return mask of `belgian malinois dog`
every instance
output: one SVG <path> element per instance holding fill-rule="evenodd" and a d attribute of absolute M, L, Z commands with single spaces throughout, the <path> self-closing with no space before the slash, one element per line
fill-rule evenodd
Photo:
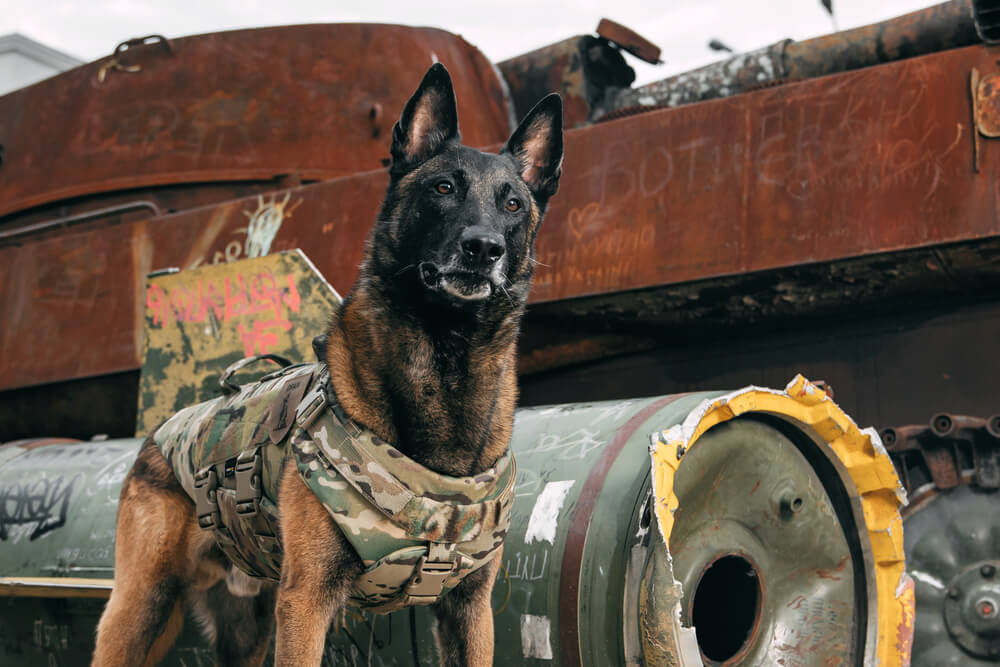
<path fill-rule="evenodd" d="M 549 200 L 557 190 L 563 151 L 561 98 L 548 95 L 525 118 L 499 154 L 488 154 L 460 145 L 454 90 L 445 67 L 435 64 L 407 104 L 392 134 L 390 182 L 376 225 L 370 235 L 357 282 L 331 322 L 324 349 L 334 391 L 349 417 L 427 468 L 449 476 L 469 476 L 489 468 L 507 451 L 516 400 L 516 340 L 533 273 L 533 244 Z M 196 520 L 195 507 L 150 437 L 123 484 L 117 527 L 115 587 L 99 624 L 94 666 L 155 664 L 174 643 L 189 609 L 198 620 L 222 664 L 258 665 L 266 655 L 275 617 L 277 621 L 275 656 L 277 665 L 319 665 L 330 622 L 340 614 L 363 563 L 290 461 L 282 470 L 279 500 L 282 559 L 279 584 L 262 583 L 235 569 Z M 494 646 L 490 595 L 501 558 L 469 575 L 433 606 L 442 663 L 457 666 L 492 665 Z"/>

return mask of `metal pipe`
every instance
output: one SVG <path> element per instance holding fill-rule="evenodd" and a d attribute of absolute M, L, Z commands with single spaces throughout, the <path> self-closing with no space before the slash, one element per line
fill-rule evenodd
<path fill-rule="evenodd" d="M 976 19 L 982 12 L 973 17 L 972 0 L 951 1 L 878 23 L 799 42 L 786 40 L 681 74 L 638 87 L 610 92 L 607 100 L 595 108 L 592 118 L 598 118 L 612 112 L 643 106 L 675 106 L 734 95 L 771 84 L 827 75 L 969 45 L 979 42 Z"/>
<path fill-rule="evenodd" d="M 947 437 L 958 438 L 963 430 L 967 433 L 984 427 L 986 422 L 981 418 L 973 417 L 962 415 L 954 415 L 947 413 L 938 413 L 932 417 L 930 424 L 930 428 L 933 433 L 939 437 Z"/>
<path fill-rule="evenodd" d="M 70 226 L 108 215 L 119 214 L 135 210 L 147 209 L 152 211 L 155 218 L 163 214 L 160 209 L 153 201 L 142 200 L 84 212 L 60 218 L 22 226 L 9 230 L 0 230 L 0 242 L 62 226 Z"/>
<path fill-rule="evenodd" d="M 986 430 L 994 438 L 1000 439 L 1000 414 L 996 414 L 987 418 L 986 423 Z"/>

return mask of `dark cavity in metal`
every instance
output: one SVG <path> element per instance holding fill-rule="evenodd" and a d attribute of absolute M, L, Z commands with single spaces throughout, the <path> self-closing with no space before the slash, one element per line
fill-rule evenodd
<path fill-rule="evenodd" d="M 723 662 L 738 654 L 745 645 L 760 615 L 761 595 L 759 576 L 756 568 L 746 558 L 739 554 L 725 555 L 710 564 L 703 573 L 692 598 L 692 617 L 700 650 L 705 658 L 712 661 Z"/>
<path fill-rule="evenodd" d="M 996 0 L 972 0 L 972 12 L 975 22 L 977 32 L 980 38 L 985 42 L 989 44 L 995 44 L 1000 43 L 1000 3 Z"/>
<path fill-rule="evenodd" d="M 23 226 L 8 230 L 0 230 L 0 243 L 10 240 L 42 232 L 60 227 L 66 227 L 107 216 L 116 215 L 138 210 L 149 210 L 154 218 L 163 215 L 161 210 L 153 201 L 141 200 L 85 212 L 64 217 Z"/>

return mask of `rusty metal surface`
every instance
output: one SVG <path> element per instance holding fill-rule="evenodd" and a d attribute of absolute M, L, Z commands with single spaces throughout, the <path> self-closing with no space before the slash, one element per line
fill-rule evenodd
<path fill-rule="evenodd" d="M 822 76 L 838 72 L 866 67 L 882 63 L 970 45 L 979 41 L 971 11 L 971 0 L 952 0 L 882 22 L 808 40 L 790 43 L 784 54 L 786 71 L 791 79 Z"/>
<path fill-rule="evenodd" d="M 136 211 L 146 211 L 148 218 L 150 213 L 155 217 L 164 214 L 154 201 L 146 200 L 134 200 L 123 204 L 78 213 L 34 223 L 20 225 L 6 229 L 0 228 L 0 242 L 9 241 L 23 236 L 27 236 L 54 229 L 72 226 L 96 219 L 117 216 Z"/>
<path fill-rule="evenodd" d="M 497 64 L 509 88 L 516 116 L 521 119 L 544 96 L 554 91 L 562 94 L 564 110 L 564 126 L 568 128 L 579 127 L 587 124 L 593 109 L 605 96 L 606 91 L 627 88 L 635 79 L 634 71 L 628 66 L 620 52 L 605 39 L 581 34 Z"/>
<path fill-rule="evenodd" d="M 610 19 L 602 18 L 597 27 L 596 32 L 602 38 L 615 43 L 624 50 L 644 61 L 651 64 L 658 64 L 662 62 L 660 58 L 661 49 L 656 45 L 629 28 Z"/>
<path fill-rule="evenodd" d="M 975 67 L 994 74 L 1000 49 L 972 47 L 756 92 L 742 98 L 649 113 L 567 133 L 564 177 L 538 240 L 534 304 L 655 287 L 673 286 L 646 305 L 649 309 L 671 304 L 669 292 L 695 281 L 926 248 L 925 274 L 944 278 L 997 265 L 994 250 L 959 249 L 946 264 L 933 259 L 956 243 L 987 244 L 1000 235 L 997 204 L 1000 193 L 1000 144 L 983 142 L 981 174 L 972 172 L 971 111 L 966 77 L 954 75 Z M 363 243 L 387 184 L 385 172 L 377 171 L 146 221 L 79 225 L 71 233 L 23 238 L 19 247 L 0 247 L 0 319 L 13 325 L 0 330 L 0 389 L 137 368 L 142 316 L 142 276 L 156 268 L 228 261 L 247 255 L 249 220 L 277 214 L 274 209 L 288 197 L 269 250 L 303 247 L 337 291 L 346 292 L 353 283 Z M 808 307 L 810 294 L 773 286 L 780 303 Z M 855 279 L 849 271 L 831 278 L 846 290 Z M 70 322 L 79 333 L 67 340 L 57 337 Z M 588 314 L 601 316 L 615 307 L 593 306 Z M 687 298 L 670 307 L 684 311 Z M 89 344 L 99 334 L 102 346 Z"/>
<path fill-rule="evenodd" d="M 996 415 L 986 418 L 938 413 L 925 425 L 909 425 L 882 429 L 881 435 L 908 492 L 919 493 L 929 482 L 936 490 L 945 491 L 957 487 L 969 479 L 982 489 L 1000 489 L 1000 432 L 997 428 L 1000 418 Z"/>
<path fill-rule="evenodd" d="M 1000 137 L 1000 75 L 994 74 L 983 77 L 976 68 L 972 70 L 974 115 L 976 126 L 979 133 L 986 137 L 993 138 Z"/>
<path fill-rule="evenodd" d="M 603 121 L 620 110 L 647 107 L 674 107 L 738 94 L 782 80 L 786 75 L 783 59 L 785 41 L 737 55 L 700 68 L 635 88 L 624 89 L 614 93 L 612 98 L 595 109 L 594 117 Z"/>
<path fill-rule="evenodd" d="M 487 58 L 459 37 L 436 29 L 366 24 L 340 24 L 267 28 L 219 33 L 171 40 L 169 51 L 160 42 L 135 45 L 114 56 L 122 67 L 107 69 L 108 59 L 93 62 L 0 98 L 0 143 L 5 149 L 0 175 L 0 216 L 48 202 L 96 192 L 183 182 L 265 180 L 295 171 L 307 179 L 324 179 L 381 168 L 388 155 L 388 136 L 398 113 L 427 67 L 437 59 L 449 67 L 461 105 L 462 131 L 467 145 L 490 145 L 504 140 L 510 130 L 502 84 Z"/>
<path fill-rule="evenodd" d="M 632 89 L 621 90 L 595 110 L 594 119 L 619 110 L 639 107 L 676 106 L 743 93 L 763 86 L 843 72 L 974 44 L 979 42 L 969 0 L 951 1 L 882 22 L 799 42 L 786 40 L 723 60 L 713 64 Z"/>
<path fill-rule="evenodd" d="M 978 177 L 971 171 L 970 104 L 964 77 L 954 75 L 980 65 L 995 73 L 998 50 L 972 47 L 750 93 L 743 97 L 653 112 L 591 127 L 568 136 L 563 180 L 538 241 L 539 262 L 532 297 L 537 302 L 689 281 L 998 235 L 996 172 L 1000 146 L 984 145 L 984 172 Z"/>

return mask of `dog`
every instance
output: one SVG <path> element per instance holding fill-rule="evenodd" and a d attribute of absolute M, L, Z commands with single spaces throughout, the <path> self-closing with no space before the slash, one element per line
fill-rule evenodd
<path fill-rule="evenodd" d="M 534 242 L 550 199 L 557 191 L 562 166 L 562 103 L 558 95 L 548 95 L 529 112 L 499 154 L 484 153 L 460 144 L 455 94 L 447 70 L 437 63 L 430 68 L 393 128 L 389 187 L 366 246 L 357 281 L 332 319 L 321 350 L 329 371 L 329 384 L 346 416 L 417 463 L 444 476 L 475 476 L 494 465 L 508 450 L 516 400 L 516 341 L 534 270 Z M 256 665 L 263 662 L 276 621 L 276 665 L 319 665 L 328 629 L 349 602 L 351 587 L 365 568 L 356 552 L 290 460 L 281 467 L 277 506 L 282 559 L 277 583 L 251 578 L 228 560 L 210 532 L 199 527 L 196 507 L 150 435 L 123 484 L 117 526 L 115 586 L 99 623 L 93 666 L 155 664 L 167 652 L 181 630 L 186 610 L 199 621 L 221 664 Z M 433 604 L 440 657 L 445 666 L 491 666 L 494 652 L 491 594 L 503 547 L 490 561 L 467 576 Z"/>

